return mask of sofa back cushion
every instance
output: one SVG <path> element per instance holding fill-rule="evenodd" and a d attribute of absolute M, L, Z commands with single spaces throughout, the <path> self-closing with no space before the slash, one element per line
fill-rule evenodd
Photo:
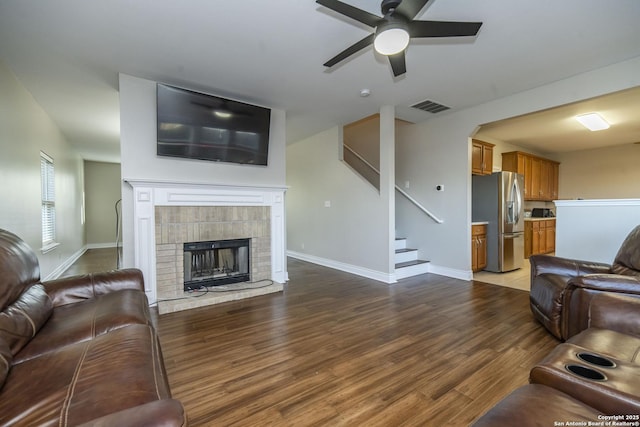
<path fill-rule="evenodd" d="M 51 315 L 53 306 L 50 298 L 41 284 L 37 284 L 30 287 L 12 304 L 3 310 L 0 314 L 0 340 L 4 340 L 9 347 L 12 355 L 17 354 L 36 334 Z"/>
<path fill-rule="evenodd" d="M 4 383 L 12 364 L 12 355 L 9 347 L 7 343 L 0 337 L 0 390 Z"/>
<path fill-rule="evenodd" d="M 630 233 L 623 242 L 615 258 L 611 269 L 613 273 L 623 275 L 640 276 L 640 225 L 637 225 Z"/>
<path fill-rule="evenodd" d="M 25 289 L 34 284 L 39 282 L 40 274 L 38 260 L 34 252 L 28 245 L 15 235 L 5 230 L 0 229 L 0 311 L 3 310 L 12 303 L 23 293 Z"/>

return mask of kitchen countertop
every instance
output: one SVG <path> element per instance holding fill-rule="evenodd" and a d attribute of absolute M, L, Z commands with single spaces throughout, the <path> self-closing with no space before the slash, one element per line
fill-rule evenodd
<path fill-rule="evenodd" d="M 527 217 L 529 218 L 524 218 L 525 221 L 535 221 L 550 220 L 554 220 L 557 218 L 553 217 L 540 218 L 538 217 Z"/>
<path fill-rule="evenodd" d="M 475 221 L 470 224 L 472 225 L 488 225 L 488 221 Z"/>

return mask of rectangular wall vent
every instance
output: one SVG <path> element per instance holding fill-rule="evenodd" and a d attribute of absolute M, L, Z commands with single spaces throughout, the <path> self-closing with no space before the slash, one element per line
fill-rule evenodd
<path fill-rule="evenodd" d="M 411 106 L 413 108 L 419 109 L 430 113 L 435 114 L 449 109 L 451 108 L 430 100 L 426 100 Z"/>

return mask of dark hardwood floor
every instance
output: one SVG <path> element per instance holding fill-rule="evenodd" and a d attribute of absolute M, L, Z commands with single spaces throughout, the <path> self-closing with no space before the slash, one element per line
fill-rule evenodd
<path fill-rule="evenodd" d="M 62 277 L 97 272 L 106 271 L 116 269 L 117 263 L 118 253 L 115 247 L 113 248 L 89 249 L 60 276 Z"/>
<path fill-rule="evenodd" d="M 531 318 L 526 291 L 426 274 L 389 285 L 289 258 L 288 268 L 290 279 L 281 293 L 158 316 L 157 325 L 173 396 L 184 404 L 192 426 L 466 426 L 516 387 L 527 383 L 529 369 L 559 343 Z"/>

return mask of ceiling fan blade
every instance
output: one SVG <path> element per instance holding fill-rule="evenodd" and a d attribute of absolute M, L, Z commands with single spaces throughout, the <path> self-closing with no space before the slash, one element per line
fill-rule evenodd
<path fill-rule="evenodd" d="M 406 69 L 405 54 L 403 50 L 402 52 L 392 55 L 388 56 L 392 69 L 394 76 L 397 77 L 401 75 L 406 73 Z"/>
<path fill-rule="evenodd" d="M 424 7 L 429 0 L 402 0 L 401 4 L 396 8 L 396 12 L 401 14 L 410 20 L 412 20 Z"/>
<path fill-rule="evenodd" d="M 434 37 L 452 37 L 473 36 L 477 34 L 483 22 L 466 22 L 444 21 L 413 21 L 409 23 L 409 30 L 410 36 L 415 38 Z"/>
<path fill-rule="evenodd" d="M 372 44 L 375 38 L 375 34 L 370 34 L 363 39 L 357 42 L 346 49 L 322 65 L 330 67 L 338 63 L 368 46 Z"/>
<path fill-rule="evenodd" d="M 382 18 L 380 17 L 337 0 L 316 0 L 317 3 L 364 24 L 374 28 L 376 27 Z"/>

